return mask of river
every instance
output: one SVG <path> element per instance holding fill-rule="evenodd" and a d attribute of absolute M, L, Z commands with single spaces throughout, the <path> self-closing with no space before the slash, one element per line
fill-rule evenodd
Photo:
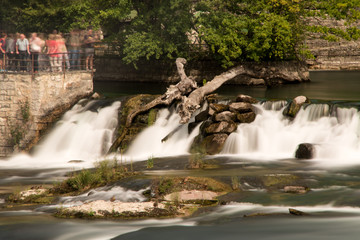
<path fill-rule="evenodd" d="M 266 102 L 256 105 L 257 117 L 253 123 L 242 126 L 228 140 L 222 153 L 212 158 L 222 162 L 222 168 L 201 173 L 219 177 L 235 177 L 243 180 L 244 189 L 227 197 L 229 204 L 202 211 L 189 218 L 131 221 L 93 221 L 56 219 L 41 208 L 25 210 L 0 209 L 0 239 L 38 240 L 45 239 L 162 239 L 284 239 L 358 239 L 360 232 L 358 225 L 360 218 L 360 120 L 359 108 L 360 102 L 360 72 L 311 72 L 312 83 L 287 85 L 268 89 L 260 87 L 224 86 L 217 93 L 229 99 L 240 93 L 247 94 L 262 100 L 276 100 L 276 102 Z M 89 102 L 83 101 L 68 111 L 31 155 L 18 155 L 0 162 L 0 192 L 6 192 L 20 186 L 35 184 L 49 184 L 64 178 L 64 174 L 70 170 L 92 167 L 95 162 L 100 160 L 110 145 L 117 121 L 117 110 L 122 101 L 107 101 Z M 161 139 L 170 131 L 178 126 L 178 116 L 165 108 L 160 113 L 155 124 L 141 133 L 125 155 L 120 157 L 134 161 L 146 160 L 149 156 L 160 157 L 181 158 L 186 155 L 189 144 L 196 135 L 196 131 L 189 135 L 186 126 L 182 127 L 166 143 L 161 143 Z M 284 175 L 299 174 L 311 191 L 303 195 L 286 194 L 276 191 L 265 191 L 257 182 L 250 180 L 260 176 Z M 161 94 L 165 89 L 164 85 L 144 83 L 107 83 L 95 82 L 95 91 L 111 97 L 140 93 Z M 307 95 L 314 103 L 301 111 L 293 123 L 282 118 L 281 110 L 288 100 L 299 95 Z M 317 157 L 309 161 L 298 161 L 293 156 L 297 145 L 303 142 L 317 143 Z M 152 171 L 150 175 L 184 174 L 184 169 L 171 171 Z M 309 214 L 305 216 L 293 216 L 288 214 L 289 208 L 295 208 Z M 260 212 L 262 216 L 243 217 Z M 82 160 L 70 164 L 69 160 Z M 3 200 L 0 194 L 0 207 Z"/>

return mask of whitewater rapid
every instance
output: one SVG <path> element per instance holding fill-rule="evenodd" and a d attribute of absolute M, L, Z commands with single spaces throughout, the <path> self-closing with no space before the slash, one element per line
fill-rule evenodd
<path fill-rule="evenodd" d="M 67 112 L 43 141 L 36 148 L 32 155 L 24 154 L 18 154 L 5 161 L 0 161 L 0 168 L 86 168 L 93 167 L 96 162 L 105 159 L 122 159 L 126 161 L 139 161 L 154 157 L 162 157 L 187 155 L 194 139 L 199 133 L 199 124 L 189 135 L 188 130 L 188 124 L 179 125 L 180 118 L 174 109 L 163 109 L 159 111 L 156 122 L 151 126 L 142 131 L 123 155 L 105 155 L 114 140 L 114 134 L 118 121 L 118 110 L 121 104 L 119 101 L 107 106 L 94 108 L 95 102 L 80 102 Z M 288 119 L 282 113 L 288 102 L 284 101 L 268 102 L 254 105 L 257 115 L 255 121 L 249 124 L 239 124 L 237 131 L 229 136 L 220 155 L 229 157 L 235 161 L 239 160 L 272 161 L 287 159 L 293 159 L 298 145 L 302 143 L 311 143 L 315 145 L 316 151 L 315 159 L 308 161 L 322 167 L 332 167 L 360 165 L 360 112 L 355 108 L 348 108 L 325 104 L 311 104 L 301 109 L 294 120 Z M 161 140 L 173 131 L 173 134 L 165 141 Z"/>
<path fill-rule="evenodd" d="M 282 113 L 287 104 L 286 100 L 275 102 L 266 102 L 254 105 L 257 115 L 255 121 L 249 124 L 239 124 L 237 131 L 229 136 L 220 155 L 234 158 L 261 161 L 270 161 L 294 158 L 297 147 L 302 143 L 310 143 L 315 145 L 316 150 L 315 157 L 311 162 L 321 167 L 332 167 L 356 165 L 360 165 L 360 114 L 356 108 L 346 108 L 334 106 L 327 104 L 311 104 L 301 109 L 294 120 L 285 117 Z M 187 154 L 193 140 L 199 134 L 199 125 L 191 134 L 187 133 L 187 124 L 181 126 L 177 132 L 165 142 L 161 142 L 162 138 L 179 126 L 179 117 L 175 112 L 171 113 L 166 109 L 161 111 L 155 124 L 148 128 L 137 137 L 124 157 L 133 160 L 145 160 L 150 157 L 160 157 Z"/>
<path fill-rule="evenodd" d="M 99 161 L 100 157 L 104 156 L 114 141 L 114 132 L 117 127 L 118 121 L 118 110 L 121 104 L 118 100 L 107 106 L 97 106 L 98 101 L 93 101 L 81 100 L 58 121 L 52 130 L 35 148 L 33 154 L 17 154 L 6 160 L 0 162 L 0 168 L 37 168 L 41 169 L 52 168 L 83 168 L 94 167 L 94 163 Z"/>

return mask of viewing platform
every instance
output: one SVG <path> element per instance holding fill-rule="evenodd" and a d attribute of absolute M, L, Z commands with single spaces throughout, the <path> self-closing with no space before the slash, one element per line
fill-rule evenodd
<path fill-rule="evenodd" d="M 61 62 L 60 68 L 55 69 L 51 66 L 49 61 L 39 60 L 39 68 L 34 71 L 34 63 L 33 59 L 26 59 L 26 69 L 20 69 L 19 64 L 11 65 L 7 64 L 0 74 L 0 157 L 7 157 L 15 151 L 28 150 L 39 140 L 43 132 L 57 120 L 61 115 L 82 98 L 89 96 L 93 93 L 93 70 L 87 70 L 85 65 L 81 64 L 72 68 L 68 68 L 65 61 Z"/>

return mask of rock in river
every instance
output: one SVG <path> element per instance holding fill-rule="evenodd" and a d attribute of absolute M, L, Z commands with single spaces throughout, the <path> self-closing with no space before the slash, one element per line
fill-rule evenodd
<path fill-rule="evenodd" d="M 307 143 L 303 143 L 298 146 L 298 147 L 295 154 L 295 157 L 299 159 L 310 159 L 314 158 L 315 154 L 315 148 L 313 144 Z"/>

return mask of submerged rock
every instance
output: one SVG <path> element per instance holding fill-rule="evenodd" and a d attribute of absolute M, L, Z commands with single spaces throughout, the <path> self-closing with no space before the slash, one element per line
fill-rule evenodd
<path fill-rule="evenodd" d="M 304 194 L 311 190 L 310 189 L 306 187 L 302 186 L 285 186 L 284 188 L 284 192 L 287 193 Z"/>
<path fill-rule="evenodd" d="M 284 109 L 283 114 L 283 115 L 288 117 L 295 118 L 297 114 L 300 110 L 302 106 L 306 103 L 310 103 L 310 100 L 305 96 L 299 96 L 295 98 L 294 98 L 290 104 Z"/>
<path fill-rule="evenodd" d="M 304 212 L 291 208 L 289 208 L 289 213 L 293 215 L 300 216 L 309 215 Z"/>
<path fill-rule="evenodd" d="M 295 157 L 298 159 L 310 159 L 314 158 L 315 154 L 315 146 L 313 144 L 307 143 L 303 143 L 299 145 L 295 153 Z"/>

